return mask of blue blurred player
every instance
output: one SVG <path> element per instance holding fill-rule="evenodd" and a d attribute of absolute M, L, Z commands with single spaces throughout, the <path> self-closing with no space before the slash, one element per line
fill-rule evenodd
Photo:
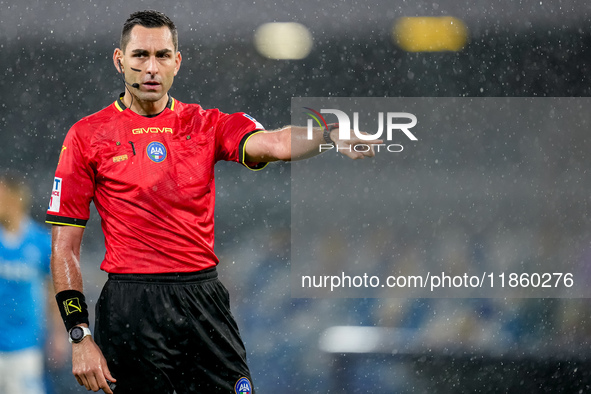
<path fill-rule="evenodd" d="M 48 332 L 45 326 L 47 311 L 53 304 L 53 297 L 48 297 L 49 263 L 51 248 L 51 240 L 48 230 L 33 221 L 28 214 L 30 193 L 22 178 L 15 173 L 2 173 L 0 177 L 0 393 L 9 394 L 41 394 L 46 392 L 43 384 L 44 368 L 44 357 L 43 348 Z M 61 343 L 50 341 L 58 353 L 53 355 L 60 359 L 64 357 L 61 351 L 64 347 Z M 60 321 L 57 308 L 55 314 Z M 56 341 L 62 342 L 56 335 Z"/>

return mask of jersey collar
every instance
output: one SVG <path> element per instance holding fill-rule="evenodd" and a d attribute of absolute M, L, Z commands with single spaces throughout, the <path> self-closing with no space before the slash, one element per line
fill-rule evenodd
<path fill-rule="evenodd" d="M 118 99 L 114 102 L 114 104 L 118 111 L 121 112 L 128 108 L 126 106 L 123 102 L 123 98 L 125 93 L 124 92 L 119 95 Z M 169 99 L 167 103 L 166 108 L 171 109 L 169 110 L 174 111 L 175 103 L 175 99 L 173 99 L 169 94 Z"/>

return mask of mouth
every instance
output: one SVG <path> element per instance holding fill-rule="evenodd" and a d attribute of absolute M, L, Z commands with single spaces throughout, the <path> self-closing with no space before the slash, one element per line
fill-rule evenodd
<path fill-rule="evenodd" d="M 161 84 L 155 81 L 146 81 L 148 82 L 144 82 L 142 85 L 148 89 L 155 89 L 159 87 L 160 85 Z"/>

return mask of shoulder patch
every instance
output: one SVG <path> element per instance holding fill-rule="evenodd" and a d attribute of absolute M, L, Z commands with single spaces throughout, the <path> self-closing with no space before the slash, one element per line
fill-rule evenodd
<path fill-rule="evenodd" d="M 243 116 L 247 118 L 252 121 L 255 125 L 256 129 L 260 130 L 264 130 L 265 129 L 256 119 L 249 115 L 244 113 Z"/>
<path fill-rule="evenodd" d="M 60 204 L 62 185 L 62 178 L 56 177 L 55 176 L 52 191 L 49 204 L 48 210 L 54 212 L 59 212 L 60 208 Z"/>

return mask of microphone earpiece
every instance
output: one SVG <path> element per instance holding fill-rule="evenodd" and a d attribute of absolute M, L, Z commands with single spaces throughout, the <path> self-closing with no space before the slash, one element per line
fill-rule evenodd
<path fill-rule="evenodd" d="M 123 68 L 119 59 L 117 61 L 120 69 L 120 73 L 123 74 L 123 79 L 124 83 L 136 89 L 139 89 L 140 87 L 141 86 L 137 83 L 135 83 L 131 84 L 126 81 L 124 76 L 124 72 Z M 133 71 L 139 72 L 142 70 L 135 69 L 130 67 Z"/>

